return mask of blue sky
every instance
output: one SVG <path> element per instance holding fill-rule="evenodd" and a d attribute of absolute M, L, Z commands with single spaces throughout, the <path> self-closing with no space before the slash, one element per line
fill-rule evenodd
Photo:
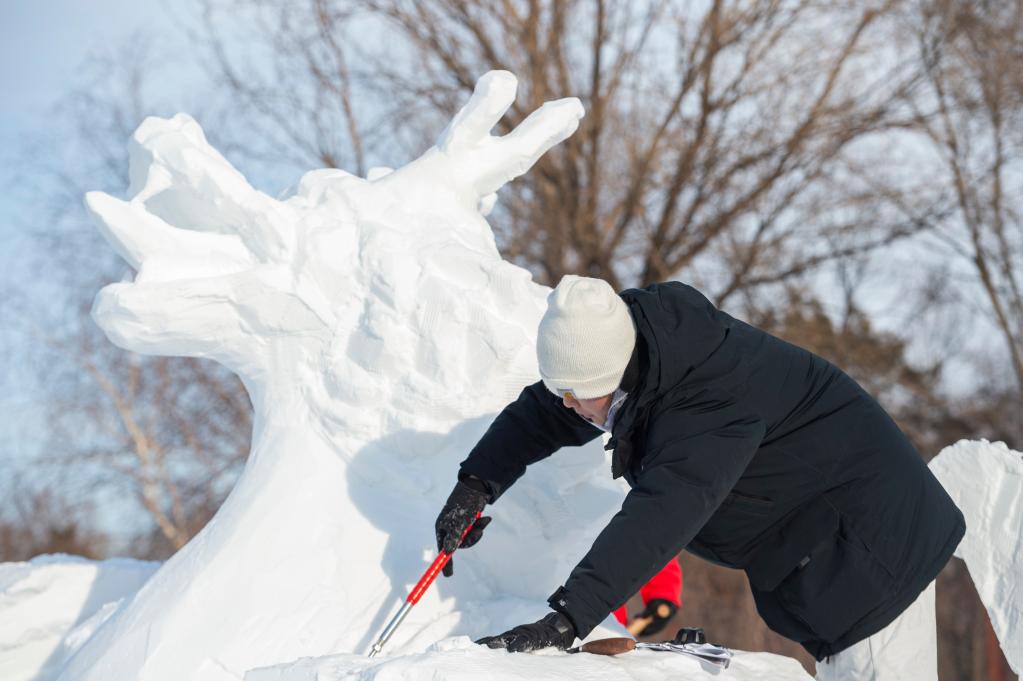
<path fill-rule="evenodd" d="M 114 43 L 139 29 L 157 29 L 166 19 L 155 0 L 0 0 L 0 101 L 0 222 L 0 237 L 5 245 L 0 251 L 0 291 L 12 285 L 11 278 L 20 276 L 16 266 L 21 249 L 27 247 L 18 233 L 35 217 L 31 198 L 16 190 L 30 180 L 14 164 L 27 141 L 43 136 L 60 135 L 53 111 L 54 105 L 74 87 L 79 68 L 87 56 L 99 47 Z"/>
<path fill-rule="evenodd" d="M 53 110 L 54 105 L 74 87 L 81 64 L 92 51 L 118 42 L 139 29 L 160 33 L 168 20 L 155 0 L 0 0 L 0 177 L 0 298 L 11 289 L 24 291 L 33 285 L 39 275 L 27 267 L 30 243 L 24 233 L 45 214 L 35 202 L 30 189 L 34 181 L 26 169 L 15 164 L 28 140 L 40 138 L 58 138 L 63 134 Z M 12 352 L 12 343 L 24 342 L 5 328 L 0 328 L 0 468 L 5 457 L 17 458 L 33 453 L 39 440 L 38 434 L 43 428 L 32 393 L 32 370 L 19 364 L 19 353 Z"/>
<path fill-rule="evenodd" d="M 3 0 L 0 16 L 0 81 L 4 94 L 0 101 L 0 128 L 5 148 L 26 132 L 45 127 L 49 107 L 73 86 L 77 68 L 90 51 L 119 39 L 138 29 L 157 29 L 166 19 L 155 0 Z"/>

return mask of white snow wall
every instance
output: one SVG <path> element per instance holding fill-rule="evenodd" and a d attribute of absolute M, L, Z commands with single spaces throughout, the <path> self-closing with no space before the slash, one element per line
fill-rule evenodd
<path fill-rule="evenodd" d="M 60 680 L 216 681 L 241 679 L 246 670 L 310 656 L 365 651 L 433 556 L 433 519 L 455 481 L 456 467 L 499 410 L 537 376 L 533 343 L 548 289 L 533 283 L 528 272 L 502 260 L 481 210 L 502 185 L 525 172 L 545 151 L 574 132 L 584 111 L 576 98 L 547 103 L 503 138 L 488 134 L 513 101 L 517 80 L 505 71 L 482 76 L 471 98 L 428 152 L 399 170 L 375 169 L 366 180 L 335 169 L 308 172 L 291 197 L 278 201 L 256 190 L 207 142 L 199 125 L 187 115 L 146 119 L 132 137 L 127 200 L 91 192 L 85 200 L 101 232 L 137 273 L 135 281 L 108 285 L 96 297 L 92 316 L 116 345 L 139 353 L 213 358 L 240 374 L 256 408 L 252 450 L 244 474 L 215 518 L 109 619 L 66 665 Z M 545 602 L 621 502 L 622 490 L 610 481 L 605 455 L 598 444 L 561 453 L 533 469 L 494 509 L 495 520 L 479 546 L 455 557 L 455 578 L 437 582 L 391 641 L 386 652 L 416 651 L 449 634 L 483 635 L 543 614 Z"/>
<path fill-rule="evenodd" d="M 929 466 L 964 513 L 967 526 L 966 534 L 956 551 L 956 556 L 964 560 L 1010 667 L 1018 675 L 1023 673 L 1023 453 L 1011 450 L 1004 442 L 971 441 L 964 440 L 946 448 L 930 462 Z"/>

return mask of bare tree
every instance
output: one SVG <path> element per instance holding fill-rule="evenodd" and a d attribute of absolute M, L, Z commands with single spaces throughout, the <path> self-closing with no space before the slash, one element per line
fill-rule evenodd
<path fill-rule="evenodd" d="M 199 0 L 200 17 L 182 16 L 178 21 L 204 59 L 204 71 L 211 77 L 214 92 L 226 93 L 214 115 L 221 122 L 218 149 L 246 160 L 250 167 L 258 167 L 262 176 L 279 180 L 316 166 L 339 167 L 361 175 L 369 168 L 369 151 L 392 137 L 388 128 L 368 124 L 380 107 L 368 95 L 366 78 L 353 57 L 352 24 L 360 24 L 355 7 L 349 3 L 338 6 L 317 0 L 299 3 L 225 2 L 221 0 Z"/>
<path fill-rule="evenodd" d="M 50 488 L 15 483 L 14 478 L 8 478 L 4 496 L 6 503 L 0 518 L 0 561 L 25 561 L 39 554 L 52 553 L 64 553 L 96 558 L 102 556 L 108 547 L 109 539 L 96 527 L 94 505 L 89 502 L 74 504 Z"/>
<path fill-rule="evenodd" d="M 399 121 L 403 129 L 424 130 L 454 109 L 482 72 L 495 68 L 508 69 L 522 78 L 520 97 L 501 125 L 505 133 L 550 96 L 579 95 L 588 111 L 578 132 L 536 168 L 526 181 L 503 195 L 493 222 L 504 253 L 550 283 L 568 271 L 602 276 L 616 286 L 687 276 L 721 302 L 746 289 L 782 281 L 833 260 L 886 244 L 929 226 L 926 210 L 897 216 L 857 213 L 872 198 L 842 174 L 841 159 L 860 140 L 902 123 L 897 106 L 915 87 L 915 75 L 904 60 L 876 57 L 890 38 L 888 14 L 895 0 L 851 7 L 813 0 L 686 3 L 658 0 L 624 3 L 585 1 L 315 0 L 270 12 L 262 3 L 245 3 L 255 32 L 250 39 L 273 64 L 274 78 L 259 77 L 250 62 L 232 52 L 220 27 L 228 15 L 215 0 L 206 0 L 200 40 L 230 97 L 251 109 L 251 130 L 274 129 L 262 139 L 281 139 L 275 153 L 282 159 L 298 153 L 327 165 L 348 162 L 361 171 L 378 147 L 359 130 L 379 130 Z M 345 135 L 350 151 L 342 154 L 322 131 L 330 118 Z M 366 106 L 353 106 L 356 85 Z M 232 2 L 231 20 L 244 13 Z"/>
<path fill-rule="evenodd" d="M 50 414 L 49 453 L 42 456 L 42 463 L 72 469 L 94 484 L 125 490 L 148 515 L 173 550 L 181 547 L 212 517 L 240 471 L 248 452 L 252 412 L 245 392 L 237 378 L 211 362 L 175 361 L 164 358 L 147 358 L 118 351 L 93 328 L 83 328 L 61 340 L 48 333 L 42 340 L 55 360 L 46 373 Z M 83 312 L 82 321 L 91 325 L 91 321 Z"/>
<path fill-rule="evenodd" d="M 34 458 L 37 476 L 52 474 L 61 497 L 90 500 L 105 491 L 136 502 L 171 550 L 185 544 L 215 512 L 239 472 L 249 449 L 251 414 L 247 396 L 236 376 L 208 361 L 143 357 L 124 353 L 105 338 L 88 315 L 92 299 L 103 283 L 124 276 L 124 266 L 114 259 L 85 214 L 82 197 L 86 190 L 100 188 L 119 193 L 126 187 L 127 142 L 138 123 L 147 115 L 166 112 L 166 105 L 156 105 L 150 91 L 158 82 L 154 69 L 159 56 L 148 38 L 137 36 L 108 54 L 95 57 L 83 71 L 81 86 L 64 99 L 57 115 L 72 131 L 55 151 L 38 146 L 24 164 L 46 179 L 38 188 L 39 223 L 34 230 L 36 268 L 47 273 L 45 293 L 36 287 L 7 302 L 7 314 L 23 337 L 19 345 L 23 361 L 37 369 L 37 399 L 47 412 L 47 432 L 41 435 L 41 450 Z M 144 534 L 149 534 L 144 522 L 130 523 Z M 168 552 L 151 542 L 156 553 Z"/>
<path fill-rule="evenodd" d="M 934 0 L 921 3 L 913 25 L 919 26 L 917 36 L 927 89 L 916 101 L 916 127 L 923 135 L 937 159 L 935 183 L 951 208 L 950 215 L 933 236 L 942 249 L 969 265 L 987 303 L 991 318 L 1005 345 L 1018 389 L 1016 405 L 1023 405 L 1023 207 L 1020 177 L 1023 164 L 1023 10 L 1021 3 L 969 2 L 962 0 Z"/>

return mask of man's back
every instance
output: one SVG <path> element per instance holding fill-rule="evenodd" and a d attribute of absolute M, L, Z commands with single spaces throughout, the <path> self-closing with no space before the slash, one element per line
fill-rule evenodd
<path fill-rule="evenodd" d="M 645 460 L 679 444 L 678 456 L 727 457 L 727 438 L 717 446 L 685 453 L 685 440 L 694 438 L 693 422 L 726 430 L 737 414 L 761 421 L 765 433 L 726 496 L 687 547 L 709 560 L 746 570 L 763 616 L 776 629 L 820 654 L 881 627 L 900 610 L 900 602 L 923 589 L 945 562 L 964 531 L 963 518 L 914 448 L 883 409 L 845 373 L 825 360 L 718 311 L 695 289 L 675 282 L 622 293 L 634 317 L 646 361 L 639 412 L 631 415 L 632 432 L 616 432 L 614 437 L 631 442 L 630 478 L 642 477 Z M 835 601 L 801 602 L 810 588 L 828 592 Z M 848 579 L 848 589 L 823 588 Z"/>

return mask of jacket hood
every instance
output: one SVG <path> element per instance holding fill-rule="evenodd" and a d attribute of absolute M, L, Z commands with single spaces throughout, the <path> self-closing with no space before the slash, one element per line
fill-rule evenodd
<path fill-rule="evenodd" d="M 630 396 L 615 422 L 612 437 L 605 448 L 614 450 L 612 458 L 612 475 L 616 479 L 626 473 L 633 458 L 633 433 L 646 419 L 652 406 L 666 395 L 685 383 L 687 376 L 715 352 L 728 335 L 727 326 L 720 314 L 704 296 L 694 289 L 678 282 L 668 282 L 639 289 L 629 289 L 621 293 L 636 324 L 637 336 L 636 344 L 621 386 Z"/>
<path fill-rule="evenodd" d="M 720 318 L 720 313 L 705 297 L 693 288 L 677 282 L 669 282 L 640 289 L 628 289 L 620 294 L 628 305 L 636 324 L 638 334 L 642 336 L 646 346 L 647 364 L 644 380 L 646 390 L 660 396 L 682 384 L 693 369 L 701 364 L 720 346 L 727 336 L 727 327 Z"/>

